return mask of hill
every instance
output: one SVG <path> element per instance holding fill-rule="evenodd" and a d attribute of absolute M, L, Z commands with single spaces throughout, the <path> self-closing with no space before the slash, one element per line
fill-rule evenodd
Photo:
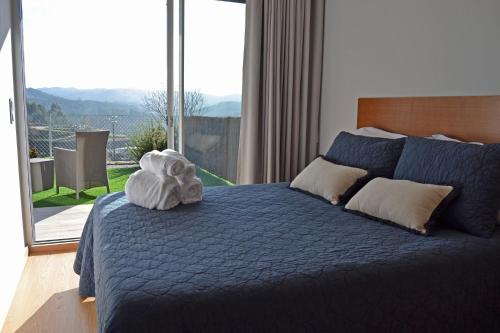
<path fill-rule="evenodd" d="M 212 117 L 240 117 L 241 113 L 241 102 L 229 101 L 227 102 L 221 102 L 204 108 L 203 116 Z"/>
<path fill-rule="evenodd" d="M 144 112 L 139 105 L 116 102 L 106 102 L 91 100 L 72 100 L 52 95 L 37 89 L 29 88 L 27 90 L 27 101 L 43 105 L 45 108 L 49 109 L 52 103 L 58 104 L 61 108 L 64 114 L 70 115 L 73 114 L 98 115 L 138 115 Z"/>
<path fill-rule="evenodd" d="M 208 107 L 209 106 L 217 104 L 224 102 L 236 102 L 240 103 L 241 101 L 241 95 L 226 95 L 220 96 L 205 94 L 203 94 L 205 99 L 205 103 Z"/>
<path fill-rule="evenodd" d="M 87 100 L 103 102 L 133 104 L 141 104 L 145 95 L 149 92 L 145 90 L 129 89 L 84 89 L 70 88 L 52 87 L 50 88 L 42 88 L 36 89 L 51 95 L 71 100 Z"/>
<path fill-rule="evenodd" d="M 95 89 L 83 89 L 56 87 L 52 87 L 48 88 L 38 88 L 36 89 L 51 95 L 71 100 L 88 100 L 104 102 L 119 103 L 127 103 L 137 105 L 142 104 L 144 96 L 148 94 L 149 90 L 129 89 L 103 89 L 99 88 Z M 241 95 L 227 95 L 219 96 L 207 94 L 203 94 L 205 105 L 210 106 L 224 102 L 241 102 Z"/>
<path fill-rule="evenodd" d="M 141 105 L 142 100 L 147 91 L 143 90 L 119 89 L 87 89 L 61 88 L 55 87 L 55 88 L 27 89 L 27 98 L 28 102 L 40 104 L 49 110 L 52 103 L 58 104 L 61 108 L 63 113 L 67 115 L 83 114 L 88 115 L 140 115 L 145 112 Z M 241 112 L 241 96 L 237 95 L 218 96 L 208 95 L 203 95 L 205 99 L 205 106 L 203 115 L 210 117 L 239 117 Z"/>

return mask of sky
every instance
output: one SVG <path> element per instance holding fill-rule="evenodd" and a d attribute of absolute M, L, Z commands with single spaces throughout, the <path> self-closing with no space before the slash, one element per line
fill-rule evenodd
<path fill-rule="evenodd" d="M 165 0 L 23 0 L 24 43 L 26 78 L 26 86 L 37 88 L 46 87 L 101 88 L 125 88 L 154 90 L 166 88 L 166 13 Z M 244 34 L 245 5 L 213 0 L 185 0 L 185 89 L 221 96 L 241 93 Z M 179 55 L 176 37 L 174 55 Z M 178 28 L 178 15 L 173 25 Z M 174 10 L 176 15 L 178 11 L 177 5 Z"/>

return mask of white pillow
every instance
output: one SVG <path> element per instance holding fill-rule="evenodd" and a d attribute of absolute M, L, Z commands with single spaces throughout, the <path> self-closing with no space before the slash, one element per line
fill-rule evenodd
<path fill-rule="evenodd" d="M 452 138 L 442 134 L 433 134 L 430 138 L 437 140 L 448 141 L 458 142 L 463 143 L 473 144 L 480 145 L 484 145 L 483 143 L 477 142 L 464 142 L 457 139 Z"/>
<path fill-rule="evenodd" d="M 337 206 L 342 196 L 356 183 L 358 179 L 365 177 L 368 171 L 361 169 L 347 166 L 339 165 L 333 163 L 325 160 L 320 156 L 313 161 L 298 175 L 295 178 L 290 185 L 291 188 L 298 189 L 322 197 Z"/>
<path fill-rule="evenodd" d="M 432 218 L 435 211 L 442 202 L 453 190 L 453 186 L 445 186 L 419 183 L 406 180 L 396 180 L 384 178 L 375 178 L 366 185 L 346 204 L 345 209 L 348 211 L 360 213 L 374 219 L 392 223 L 417 232 L 421 234 L 428 234 L 428 223 Z"/>
<path fill-rule="evenodd" d="M 355 135 L 360 135 L 364 136 L 381 138 L 394 139 L 398 139 L 406 137 L 405 135 L 397 133 L 390 132 L 380 129 L 372 127 L 364 127 L 355 130 L 349 131 L 348 132 Z"/>

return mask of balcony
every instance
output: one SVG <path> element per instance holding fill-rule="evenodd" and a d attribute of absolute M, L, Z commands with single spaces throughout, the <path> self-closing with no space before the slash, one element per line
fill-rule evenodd
<path fill-rule="evenodd" d="M 50 159 L 54 147 L 75 149 L 75 131 L 109 130 L 110 134 L 107 145 L 107 172 L 111 192 L 122 192 L 129 176 L 139 168 L 131 153 L 133 146 L 133 137 L 142 126 L 156 120 L 149 116 L 94 116 L 65 116 L 64 121 L 50 119 L 50 122 L 33 122 L 29 124 L 29 143 L 33 157 Z M 197 175 L 205 186 L 224 186 L 231 185 L 235 179 L 238 148 L 239 117 L 206 117 L 198 116 L 186 118 L 186 129 L 195 134 L 186 138 L 185 151 L 187 158 L 197 165 Z M 106 187 L 97 187 L 80 192 L 80 198 L 76 200 L 75 191 L 62 187 L 57 195 L 55 187 L 49 184 L 50 188 L 33 193 L 34 221 L 36 241 L 43 241 L 79 238 L 84 224 L 95 200 L 98 196 L 106 194 Z"/>

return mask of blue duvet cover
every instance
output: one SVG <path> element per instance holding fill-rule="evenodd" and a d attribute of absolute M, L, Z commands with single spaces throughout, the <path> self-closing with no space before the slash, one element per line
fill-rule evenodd
<path fill-rule="evenodd" d="M 100 332 L 440 332 L 500 332 L 500 231 L 488 240 L 449 229 L 438 229 L 433 237 L 425 237 L 347 213 L 319 199 L 288 189 L 286 184 L 206 188 L 203 203 L 176 207 L 169 211 L 148 210 L 129 203 L 123 193 L 109 194 L 97 200 L 85 226 L 74 266 L 75 271 L 80 275 L 80 295 L 95 296 Z"/>

